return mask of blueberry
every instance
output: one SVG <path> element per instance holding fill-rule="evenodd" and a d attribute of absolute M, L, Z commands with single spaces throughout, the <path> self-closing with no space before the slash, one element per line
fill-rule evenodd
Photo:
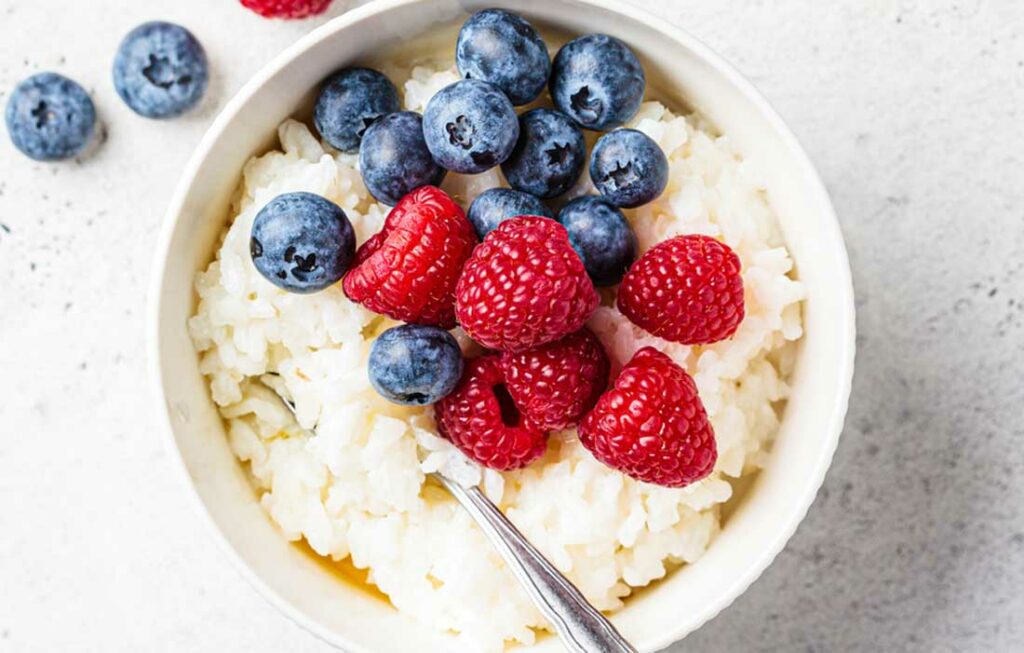
<path fill-rule="evenodd" d="M 402 325 L 385 331 L 373 342 L 368 363 L 370 382 L 380 395 L 392 402 L 404 405 L 421 406 L 437 402 L 452 391 L 459 381 L 463 370 L 463 360 L 458 343 L 450 333 L 436 326 Z"/>
<path fill-rule="evenodd" d="M 467 216 L 481 241 L 486 235 L 507 219 L 518 216 L 527 215 L 541 216 L 550 218 L 554 217 L 549 208 L 538 198 L 533 195 L 515 190 L 503 188 L 492 188 L 477 196 L 470 206 Z"/>
<path fill-rule="evenodd" d="M 427 145 L 435 161 L 444 168 L 461 173 L 478 173 L 483 172 L 505 161 L 511 153 L 519 134 L 519 124 L 512 104 L 497 86 L 479 80 L 470 79 L 456 82 L 442 89 L 428 102 L 423 117 L 423 130 Z"/>
<path fill-rule="evenodd" d="M 629 120 L 638 110 L 644 96 L 645 78 L 643 68 L 630 48 L 617 39 L 603 34 L 590 34 L 571 41 L 559 50 L 553 63 L 550 84 L 550 92 L 555 105 L 584 128 L 595 130 L 605 130 L 620 126 Z"/>
<path fill-rule="evenodd" d="M 463 25 L 459 33 L 456 48 L 456 64 L 461 75 L 467 79 L 477 79 L 494 84 L 503 91 L 514 105 L 527 104 L 539 96 L 547 83 L 551 65 L 546 45 L 531 24 L 518 15 L 499 9 L 487 9 L 473 14 Z"/>
<path fill-rule="evenodd" d="M 133 29 L 123 40 L 114 59 L 113 78 L 115 89 L 125 103 L 135 112 L 144 117 L 161 119 L 179 116 L 197 105 L 205 93 L 208 81 L 208 64 L 204 49 L 192 33 L 182 26 L 165 22 L 147 22 Z"/>
<path fill-rule="evenodd" d="M 583 170 L 586 157 L 586 148 L 583 135 L 571 120 L 561 112 L 552 109 L 538 108 L 525 113 L 519 117 L 520 135 L 512 154 L 502 165 L 502 170 L 508 182 L 513 188 L 544 198 L 551 198 L 561 195 L 574 185 Z"/>
<path fill-rule="evenodd" d="M 668 160 L 658 144 L 645 134 L 634 129 L 620 129 L 604 135 L 596 143 L 591 154 L 590 171 L 591 180 L 600 193 L 614 205 L 627 208 L 636 207 L 654 200 L 664 191 L 668 181 Z"/>
<path fill-rule="evenodd" d="M 316 102 L 314 112 L 314 123 L 321 136 L 334 147 L 344 152 L 353 153 L 358 151 L 365 132 L 373 122 L 385 115 L 399 111 L 400 107 L 398 93 L 393 83 L 379 71 L 363 68 L 349 68 L 336 73 L 325 81 Z"/>
<path fill-rule="evenodd" d="M 250 243 L 250 253 L 255 267 L 268 281 L 287 291 L 304 294 L 315 292 L 331 286 L 342 278 L 355 254 L 355 236 L 352 226 L 343 210 L 332 202 L 318 195 L 305 192 L 295 192 L 277 196 L 258 213 L 253 224 Z"/>
<path fill-rule="evenodd" d="M 372 195 L 380 201 L 393 206 L 406 194 L 419 187 L 426 185 L 439 185 L 447 172 L 435 162 L 425 143 L 422 116 L 415 112 L 399 112 L 387 115 L 371 124 L 364 134 L 360 151 L 359 165 L 364 183 Z"/>
<path fill-rule="evenodd" d="M 604 287 L 618 284 L 637 256 L 638 243 L 634 233 L 620 210 L 602 198 L 594 196 L 584 196 L 567 203 L 560 211 L 558 220 L 567 230 L 571 244 L 579 255 L 587 272 L 595 286 Z"/>
<path fill-rule="evenodd" d="M 28 157 L 40 161 L 53 161 L 71 158 L 82 152 L 90 142 L 95 129 L 96 115 L 94 105 L 86 91 L 77 83 L 57 73 L 44 72 L 32 76 L 20 83 L 13 91 L 6 106 L 5 117 L 6 126 L 13 144 Z"/>

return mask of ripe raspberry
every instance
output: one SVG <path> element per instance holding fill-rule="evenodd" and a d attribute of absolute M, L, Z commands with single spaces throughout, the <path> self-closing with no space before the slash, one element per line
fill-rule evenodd
<path fill-rule="evenodd" d="M 545 430 L 561 430 L 577 424 L 584 414 L 591 409 L 607 386 L 609 370 L 609 361 L 602 345 L 590 330 L 584 328 L 555 342 L 517 353 L 506 352 L 501 356 L 508 390 L 518 408 L 537 426 Z"/>
<path fill-rule="evenodd" d="M 519 351 L 551 342 L 580 329 L 599 304 L 599 298 L 579 257 L 570 244 L 565 228 L 551 219 L 520 216 L 507 220 L 489 234 L 467 262 L 456 289 L 456 313 L 460 324 L 473 339 L 490 348 L 509 351 Z"/>
<path fill-rule="evenodd" d="M 579 431 L 580 441 L 598 460 L 638 480 L 669 487 L 681 487 L 702 479 L 712 471 L 717 457 L 715 436 L 692 378 L 666 355 L 651 347 L 645 347 L 637 352 L 623 369 L 612 388 L 600 398 L 595 408 L 583 418 Z"/>
<path fill-rule="evenodd" d="M 504 385 L 505 380 L 499 355 L 491 354 L 467 362 L 466 369 L 459 384 L 453 392 L 434 405 L 440 433 L 473 460 L 487 467 L 503 471 L 523 467 L 543 455 L 547 446 L 546 433 L 534 425 L 516 407 Z"/>
<path fill-rule="evenodd" d="M 383 229 L 364 243 L 357 252 L 352 267 L 343 280 L 343 290 L 350 299 L 375 312 L 409 323 L 439 326 L 448 329 L 455 327 L 454 289 L 463 265 L 476 243 L 475 233 L 460 207 L 446 194 L 436 187 L 424 186 L 404 196 L 387 216 Z"/>
<path fill-rule="evenodd" d="M 328 8 L 332 0 L 241 0 L 242 5 L 264 17 L 271 18 L 299 19 L 321 14 Z"/>
<path fill-rule="evenodd" d="M 630 269 L 619 288 L 618 308 L 629 319 L 655 336 L 689 345 L 713 343 L 732 336 L 744 317 L 744 294 L 740 260 L 728 246 L 710 237 L 699 235 L 683 235 L 660 243 L 644 254 Z"/>

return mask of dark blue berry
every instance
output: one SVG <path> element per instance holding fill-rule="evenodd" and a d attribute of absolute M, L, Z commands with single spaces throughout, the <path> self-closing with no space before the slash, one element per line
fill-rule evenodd
<path fill-rule="evenodd" d="M 621 211 L 602 198 L 594 196 L 584 196 L 571 201 L 560 210 L 558 220 L 567 230 L 571 244 L 579 255 L 587 272 L 595 286 L 604 287 L 618 284 L 637 256 L 638 245 L 636 237 Z"/>
<path fill-rule="evenodd" d="M 369 191 L 378 200 L 394 207 L 404 195 L 424 185 L 439 185 L 447 172 L 435 162 L 424 140 L 422 116 L 415 112 L 399 112 L 387 115 L 372 123 L 363 136 L 359 160 L 360 169 L 364 183 Z"/>
<path fill-rule="evenodd" d="M 114 59 L 113 78 L 115 89 L 126 104 L 138 114 L 148 118 L 169 118 L 179 116 L 197 105 L 203 96 L 208 84 L 208 64 L 204 49 L 192 33 L 182 26 L 165 22 L 147 22 L 133 29 L 123 40 Z"/>
<path fill-rule="evenodd" d="M 437 402 L 452 391 L 459 381 L 463 370 L 463 360 L 458 343 L 450 333 L 436 326 L 402 325 L 384 331 L 373 343 L 368 362 L 369 377 L 372 385 L 380 395 L 392 402 L 404 405 L 423 406 Z"/>
<path fill-rule="evenodd" d="M 436 162 L 446 169 L 460 173 L 473 174 L 483 172 L 505 161 L 511 153 L 519 134 L 519 125 L 513 105 L 498 87 L 480 80 L 468 79 L 451 84 L 437 93 L 428 103 L 423 116 L 423 130 L 427 145 Z"/>
<path fill-rule="evenodd" d="M 561 195 L 574 185 L 583 170 L 586 158 L 586 148 L 583 135 L 567 116 L 553 109 L 539 108 L 524 113 L 519 119 L 520 131 L 519 138 L 511 155 L 502 165 L 502 170 L 511 187 L 544 198 L 551 198 Z"/>
<path fill-rule="evenodd" d="M 325 81 L 316 102 L 314 112 L 314 123 L 321 136 L 334 147 L 344 152 L 353 153 L 358 151 L 363 135 L 372 123 L 385 115 L 399 111 L 400 107 L 397 89 L 389 79 L 377 71 L 364 68 L 349 68 L 336 73 Z"/>
<path fill-rule="evenodd" d="M 532 25 L 520 16 L 501 9 L 487 9 L 473 14 L 463 25 L 459 33 L 456 48 L 456 64 L 461 75 L 467 79 L 477 79 L 494 84 L 503 91 L 514 105 L 527 104 L 539 96 L 548 80 L 551 64 L 546 45 Z"/>
<path fill-rule="evenodd" d="M 305 294 L 315 292 L 333 285 L 342 278 L 355 254 L 355 236 L 352 226 L 343 210 L 332 202 L 318 195 L 305 192 L 295 192 L 277 196 L 258 213 L 253 224 L 250 243 L 250 253 L 255 267 L 268 281 L 287 291 Z"/>
<path fill-rule="evenodd" d="M 467 216 L 474 228 L 480 240 L 504 221 L 510 218 L 524 215 L 541 216 L 549 218 L 554 217 L 551 211 L 540 199 L 533 195 L 515 190 L 503 188 L 492 188 L 477 196 L 470 206 Z"/>
<path fill-rule="evenodd" d="M 553 63 L 550 84 L 550 92 L 555 105 L 582 127 L 593 130 L 606 130 L 625 124 L 637 111 L 642 101 L 645 88 L 645 76 L 642 66 L 630 48 L 616 38 L 601 34 L 590 34 L 576 39 L 563 46 L 557 54 Z"/>
<path fill-rule="evenodd" d="M 616 206 L 630 208 L 646 204 L 661 195 L 668 183 L 668 160 L 658 144 L 645 134 L 634 129 L 620 129 L 604 135 L 596 142 L 591 155 L 590 174 L 593 184 L 606 199 Z"/>
<path fill-rule="evenodd" d="M 75 82 L 57 73 L 43 72 L 32 76 L 20 83 L 11 94 L 5 110 L 5 121 L 12 143 L 25 155 L 38 161 L 52 161 L 70 158 L 82 152 L 90 142 L 95 129 L 96 117 L 94 105 L 85 90 Z"/>

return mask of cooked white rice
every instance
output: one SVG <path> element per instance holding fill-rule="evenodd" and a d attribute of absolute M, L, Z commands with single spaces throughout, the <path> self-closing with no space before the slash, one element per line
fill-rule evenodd
<path fill-rule="evenodd" d="M 793 342 L 801 336 L 801 284 L 790 276 L 793 266 L 762 188 L 726 137 L 717 136 L 696 116 L 677 116 L 657 102 L 647 102 L 630 124 L 656 139 L 670 159 L 670 185 L 659 201 L 627 213 L 644 249 L 680 233 L 702 233 L 722 238 L 743 260 L 747 316 L 734 338 L 708 347 L 690 347 L 664 342 L 635 327 L 610 306 L 600 308 L 589 323 L 608 349 L 615 372 L 640 347 L 654 344 L 693 374 L 717 435 L 719 458 L 713 475 L 682 490 L 638 483 L 598 463 L 579 444 L 573 430 L 554 435 L 547 455 L 526 469 L 506 474 L 479 470 L 436 435 L 430 410 L 401 408 L 382 400 L 369 385 L 366 362 L 373 336 L 393 323 L 346 300 L 339 285 L 314 295 L 287 294 L 264 280 L 251 264 L 248 247 L 251 224 L 259 209 L 280 193 L 305 190 L 325 196 L 345 209 L 361 242 L 380 228 L 389 208 L 374 201 L 361 183 L 356 156 L 337 153 L 319 142 L 305 125 L 289 119 L 279 129 L 281 149 L 249 161 L 217 259 L 196 280 L 201 304 L 189 325 L 215 400 L 226 420 L 231 447 L 248 464 L 266 510 L 290 541 L 304 538 L 317 553 L 338 560 L 349 557 L 398 609 L 435 627 L 457 633 L 467 651 L 500 651 L 509 640 L 530 644 L 546 622 L 523 593 L 517 591 L 501 560 L 456 503 L 424 474 L 442 468 L 469 484 L 479 482 L 509 517 L 602 610 L 616 610 L 632 590 L 663 577 L 673 567 L 698 560 L 718 531 L 720 506 L 733 494 L 730 480 L 757 469 L 776 431 Z M 404 106 L 420 112 L 432 94 L 458 77 L 454 71 L 416 67 L 404 85 Z M 481 190 L 504 183 L 498 170 L 471 178 L 450 174 L 443 187 L 466 205 Z M 299 424 L 267 389 L 249 379 L 270 374 L 266 379 L 295 401 Z M 590 183 L 584 179 L 572 194 L 587 192 Z"/>

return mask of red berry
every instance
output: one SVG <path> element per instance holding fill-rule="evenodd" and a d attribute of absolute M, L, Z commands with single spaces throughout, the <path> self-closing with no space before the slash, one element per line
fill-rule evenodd
<path fill-rule="evenodd" d="M 328 8 L 332 0 L 241 0 L 242 5 L 264 17 L 273 18 L 299 19 L 321 14 Z"/>
<path fill-rule="evenodd" d="M 577 424 L 584 414 L 591 409 L 607 386 L 609 370 L 609 361 L 602 345 L 590 330 L 584 328 L 555 342 L 517 353 L 505 352 L 502 359 L 508 390 L 518 408 L 537 426 L 545 430 L 561 430 Z"/>
<path fill-rule="evenodd" d="M 713 343 L 732 336 L 745 316 L 744 295 L 740 260 L 731 248 L 715 239 L 700 235 L 683 235 L 661 242 L 644 254 L 627 273 L 618 291 L 618 308 L 629 319 L 655 336 L 688 345 Z"/>
<path fill-rule="evenodd" d="M 476 244 L 475 232 L 459 206 L 446 194 L 436 187 L 424 186 L 404 196 L 387 216 L 383 229 L 364 243 L 358 250 L 352 267 L 343 280 L 343 290 L 350 299 L 375 312 L 409 323 L 434 325 L 447 329 L 455 327 L 454 289 L 463 265 Z"/>
<path fill-rule="evenodd" d="M 579 257 L 571 246 L 565 227 L 552 220 L 539 217 L 520 216 L 507 220 L 491 231 L 466 264 L 456 290 L 456 313 L 460 324 L 473 339 L 490 348 L 509 351 L 519 351 L 551 342 L 580 329 L 599 304 L 599 298 Z"/>
<path fill-rule="evenodd" d="M 701 479 L 711 473 L 717 457 L 715 436 L 692 378 L 666 355 L 650 346 L 639 350 L 621 372 L 612 389 L 602 396 L 593 410 L 584 417 L 579 430 L 580 441 L 598 460 L 638 480 L 669 487 L 681 487 Z"/>
<path fill-rule="evenodd" d="M 505 378 L 499 355 L 491 354 L 468 361 L 462 379 L 454 391 L 434 405 L 440 434 L 449 440 L 470 458 L 487 467 L 503 471 L 523 467 L 543 455 L 547 446 L 546 433 L 534 425 L 516 407 L 504 384 Z"/>

